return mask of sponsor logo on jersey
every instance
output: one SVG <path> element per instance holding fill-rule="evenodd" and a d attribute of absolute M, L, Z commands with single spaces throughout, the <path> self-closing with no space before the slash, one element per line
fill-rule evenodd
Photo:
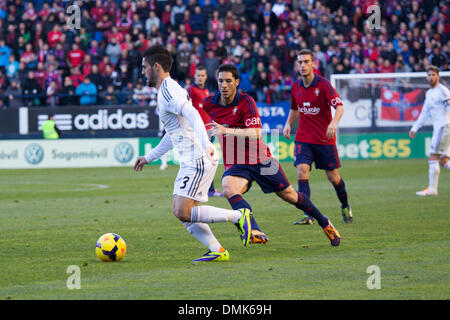
<path fill-rule="evenodd" d="M 311 106 L 310 102 L 303 102 L 303 107 L 298 108 L 299 112 L 300 112 L 306 115 L 315 115 L 319 113 L 320 112 L 320 108 L 318 107 L 311 107 Z"/>
<path fill-rule="evenodd" d="M 260 118 L 258 117 L 254 117 L 250 119 L 248 119 L 246 120 L 245 124 L 247 127 L 251 125 L 253 126 L 254 125 L 260 125 L 261 123 Z"/>
<path fill-rule="evenodd" d="M 337 97 L 333 99 L 332 98 L 330 102 L 332 106 L 341 105 L 342 103 L 341 99 L 338 97 Z"/>

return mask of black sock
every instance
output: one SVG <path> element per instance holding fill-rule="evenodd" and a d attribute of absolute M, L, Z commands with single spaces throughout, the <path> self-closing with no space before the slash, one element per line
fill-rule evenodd
<path fill-rule="evenodd" d="M 334 185 L 335 190 L 338 198 L 341 203 L 341 208 L 344 208 L 349 206 L 348 201 L 346 189 L 345 184 L 342 178 L 341 178 L 340 182 L 336 185 Z"/>
<path fill-rule="evenodd" d="M 315 206 L 307 195 L 300 192 L 298 192 L 298 200 L 295 206 L 299 209 L 303 210 L 305 212 L 310 216 L 314 218 L 318 221 L 318 223 L 322 228 L 326 227 L 329 223 L 329 218 L 324 215 L 320 212 L 320 210 L 316 207 Z"/>
<path fill-rule="evenodd" d="M 300 192 L 310 197 L 310 191 L 309 180 L 307 179 L 299 179 L 298 182 L 298 192 Z M 305 211 L 304 210 L 304 214 L 308 215 L 309 214 Z M 312 216 L 311 218 L 313 219 Z"/>

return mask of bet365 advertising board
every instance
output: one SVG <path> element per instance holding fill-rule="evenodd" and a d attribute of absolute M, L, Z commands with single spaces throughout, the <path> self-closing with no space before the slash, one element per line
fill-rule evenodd
<path fill-rule="evenodd" d="M 124 138 L 102 139 L 70 139 L 48 140 L 41 139 L 31 140 L 0 140 L 0 169 L 17 168 L 57 168 L 133 166 L 135 160 L 137 156 L 146 154 L 159 143 L 160 138 Z M 410 139 L 407 133 L 362 134 L 348 135 L 340 135 L 338 141 L 338 152 L 341 160 L 354 159 L 360 160 L 367 159 L 388 159 L 427 158 L 431 139 L 431 132 L 419 132 L 414 139 Z M 268 135 L 263 137 L 264 142 L 269 146 L 273 155 L 283 162 L 292 162 L 294 157 L 294 136 L 289 140 L 279 135 L 273 136 Z M 172 149 L 167 155 L 168 164 L 178 164 L 178 156 Z M 221 150 L 219 144 L 216 140 L 215 144 L 221 157 Z M 160 159 L 152 164 L 161 164 Z"/>
<path fill-rule="evenodd" d="M 431 132 L 418 132 L 415 139 L 410 139 L 407 133 L 349 134 L 339 136 L 337 147 L 340 159 L 345 160 L 353 159 L 357 160 L 372 159 L 370 160 L 383 159 L 425 158 L 429 155 L 429 151 L 431 140 Z M 294 160 L 294 136 L 289 140 L 280 135 L 274 136 L 267 135 L 263 137 L 264 142 L 269 146 L 271 153 L 275 156 L 282 162 L 290 162 Z M 143 155 L 147 153 L 158 144 L 160 138 L 141 138 L 139 142 L 139 154 Z M 174 163 L 178 163 L 178 156 L 171 150 L 167 155 L 167 160 L 169 164 Z M 221 157 L 221 151 L 219 143 L 216 140 L 215 145 Z M 160 164 L 159 160 L 154 164 Z"/>

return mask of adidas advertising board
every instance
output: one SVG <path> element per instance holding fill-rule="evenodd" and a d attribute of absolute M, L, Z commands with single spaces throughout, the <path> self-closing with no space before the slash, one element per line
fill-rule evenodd
<path fill-rule="evenodd" d="M 23 108 L 28 110 L 19 114 L 19 126 L 27 126 L 27 131 L 20 127 L 20 134 L 24 135 L 26 134 L 40 132 L 42 124 L 47 120 L 50 113 L 54 114 L 56 126 L 63 132 L 107 132 L 151 130 L 158 130 L 159 123 L 154 107 L 100 107 L 96 106 L 82 107 L 78 106 L 76 107 L 60 107 L 51 109 L 47 108 Z"/>

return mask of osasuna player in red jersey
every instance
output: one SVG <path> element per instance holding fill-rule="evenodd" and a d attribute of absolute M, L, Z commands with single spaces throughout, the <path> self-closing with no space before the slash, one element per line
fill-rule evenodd
<path fill-rule="evenodd" d="M 194 76 L 194 84 L 190 86 L 186 89 L 192 101 L 193 106 L 199 113 L 205 125 L 211 122 L 209 115 L 203 110 L 203 100 L 210 95 L 208 88 L 204 87 L 207 79 L 207 72 L 205 67 L 199 64 L 196 68 Z M 223 197 L 222 193 L 214 187 L 214 181 L 213 181 L 208 191 L 208 197 Z M 211 142 L 215 141 L 214 140 L 214 136 L 210 135 L 210 128 L 206 127 Z"/>
<path fill-rule="evenodd" d="M 298 118 L 299 126 L 295 135 L 294 164 L 297 168 L 298 176 L 298 186 L 300 191 L 310 196 L 309 178 L 312 163 L 314 162 L 316 168 L 325 170 L 326 176 L 334 187 L 341 204 L 341 212 L 344 223 L 351 223 L 353 219 L 344 182 L 340 176 L 338 170 L 340 163 L 336 147 L 336 133 L 339 121 L 342 116 L 344 109 L 340 97 L 328 80 L 313 73 L 314 59 L 313 53 L 307 49 L 302 49 L 297 56 L 297 64 L 302 78 L 291 86 L 291 108 L 283 132 L 286 138 L 290 139 L 292 123 Z M 304 218 L 295 224 L 312 224 L 314 220 L 305 212 Z M 331 108 L 335 108 L 335 114 L 333 119 Z"/>
<path fill-rule="evenodd" d="M 230 64 L 223 64 L 217 70 L 218 93 L 205 99 L 202 106 L 212 120 L 213 132 L 218 137 L 222 148 L 225 170 L 222 180 L 223 193 L 234 210 L 243 208 L 252 210 L 251 206 L 241 196 L 250 189 L 252 182 L 256 182 L 261 188 L 264 193 L 276 193 L 280 198 L 313 216 L 319 223 L 333 246 L 339 245 L 341 237 L 328 218 L 317 209 L 306 194 L 296 192 L 287 179 L 278 161 L 272 157 L 269 148 L 262 142 L 260 117 L 255 102 L 252 97 L 242 92 L 238 93 L 237 88 L 239 84 L 239 73 L 237 68 Z M 261 230 L 251 213 L 251 227 L 252 231 L 251 242 L 256 243 L 267 243 L 268 238 Z"/>

